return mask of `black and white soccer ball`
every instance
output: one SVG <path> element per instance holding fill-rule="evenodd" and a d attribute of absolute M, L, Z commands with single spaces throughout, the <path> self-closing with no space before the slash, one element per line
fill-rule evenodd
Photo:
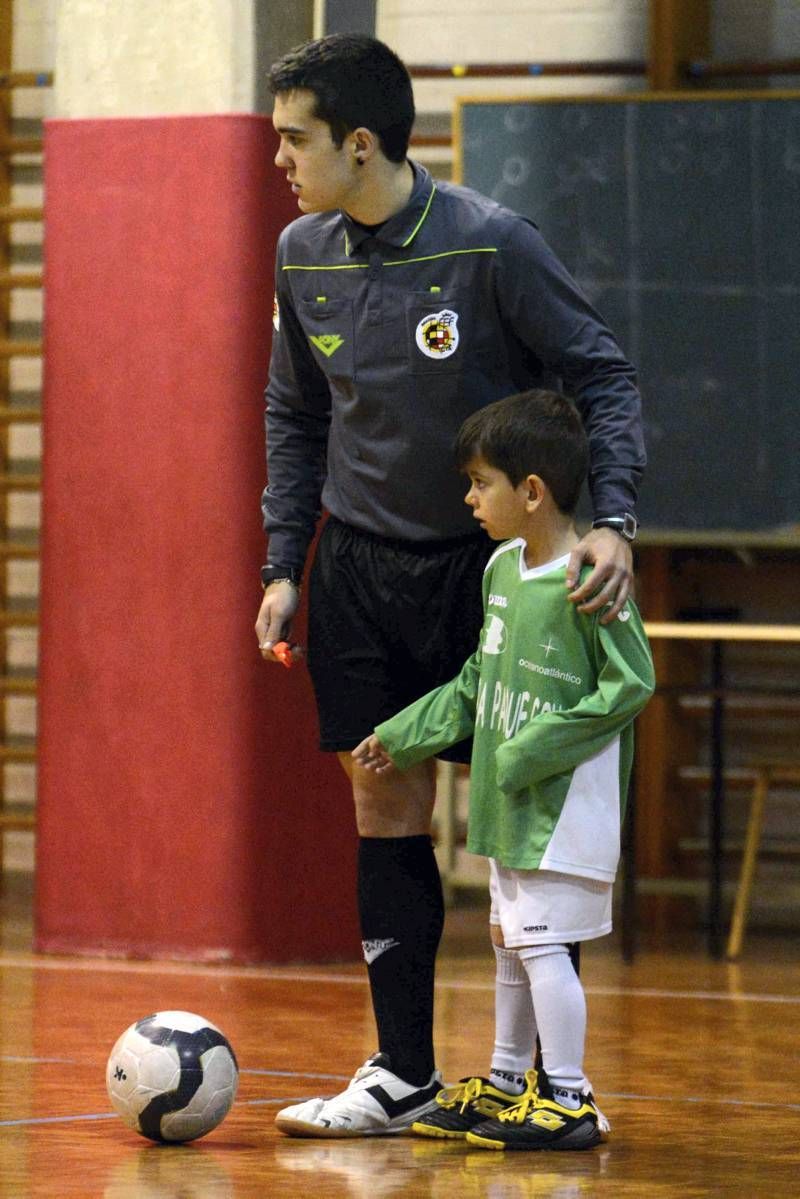
<path fill-rule="evenodd" d="M 106 1082 L 109 1096 L 116 1111 L 127 1125 L 145 1137 L 157 1142 L 185 1142 L 203 1136 L 219 1125 L 231 1108 L 238 1087 L 238 1066 L 233 1049 L 219 1028 L 199 1015 L 183 1011 L 166 1011 L 151 1015 L 134 1023 L 121 1035 L 111 1052 L 106 1071 Z"/>

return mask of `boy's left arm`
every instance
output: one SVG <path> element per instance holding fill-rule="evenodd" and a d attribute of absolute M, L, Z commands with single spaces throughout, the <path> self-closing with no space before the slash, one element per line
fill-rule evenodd
<path fill-rule="evenodd" d="M 624 610 L 630 617 L 603 626 L 595 616 L 595 644 L 600 664 L 596 689 L 581 699 L 574 708 L 540 713 L 496 750 L 497 783 L 502 793 L 513 794 L 545 778 L 573 769 L 602 750 L 644 707 L 654 690 L 655 682 L 651 652 L 639 616 L 632 604 Z"/>
<path fill-rule="evenodd" d="M 470 736 L 473 732 L 480 671 L 480 651 L 476 651 L 467 661 L 458 675 L 449 682 L 430 692 L 375 728 L 375 733 L 381 745 L 397 768 L 403 770 Z"/>

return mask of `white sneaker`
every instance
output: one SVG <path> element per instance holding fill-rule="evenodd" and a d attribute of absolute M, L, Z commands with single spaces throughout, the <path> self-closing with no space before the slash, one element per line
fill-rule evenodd
<path fill-rule="evenodd" d="M 345 1091 L 330 1099 L 315 1098 L 283 1109 L 275 1117 L 277 1129 L 291 1136 L 302 1137 L 335 1138 L 393 1134 L 408 1130 L 417 1118 L 436 1108 L 436 1096 L 442 1087 L 441 1075 L 435 1070 L 428 1084 L 420 1088 L 408 1084 L 390 1071 L 390 1059 L 384 1054 L 376 1053 L 359 1068 Z"/>

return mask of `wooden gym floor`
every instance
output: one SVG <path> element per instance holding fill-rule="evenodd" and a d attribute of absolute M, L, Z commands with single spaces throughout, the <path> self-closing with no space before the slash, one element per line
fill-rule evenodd
<path fill-rule="evenodd" d="M 613 1129 L 610 1144 L 586 1153 L 501 1154 L 408 1137 L 350 1141 L 293 1141 L 274 1132 L 273 1113 L 289 1100 L 337 1091 L 375 1046 L 364 974 L 358 965 L 257 969 L 42 957 L 31 954 L 30 886 L 22 876 L 9 875 L 0 904 L 0 1199 L 34 1196 L 98 1196 L 108 1199 L 227 1199 L 234 1196 L 334 1196 L 375 1199 L 397 1196 L 470 1199 L 672 1197 L 800 1195 L 800 1099 L 795 1088 L 800 1058 L 800 947 L 796 939 L 750 935 L 740 964 L 714 963 L 705 956 L 701 936 L 680 948 L 645 949 L 631 967 L 621 963 L 616 936 L 585 950 L 582 969 L 589 1005 L 588 1070 Z M 242 1070 L 238 1101 L 221 1128 L 190 1147 L 157 1147 L 129 1132 L 111 1112 L 104 1088 L 104 1066 L 112 1043 L 135 1018 L 169 1007 L 197 1011 L 221 1026 L 235 1047 Z M 480 909 L 449 912 L 439 974 L 437 1032 L 440 1065 L 447 1080 L 487 1070 L 492 1031 L 492 961 Z"/>

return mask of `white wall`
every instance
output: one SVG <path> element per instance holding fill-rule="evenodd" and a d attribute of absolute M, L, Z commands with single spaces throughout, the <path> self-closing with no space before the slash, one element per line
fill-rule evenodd
<path fill-rule="evenodd" d="M 648 0 L 499 0 L 492 5 L 483 0 L 461 0 L 450 19 L 439 21 L 427 0 L 379 0 L 377 33 L 409 63 L 508 62 L 543 62 L 563 60 L 618 59 L 643 60 L 646 54 Z M 415 91 L 419 110 L 449 110 L 456 95 L 499 94 L 505 95 L 568 94 L 641 88 L 643 80 L 630 77 L 548 78 L 542 79 L 515 77 L 507 79 L 416 80 Z"/>
<path fill-rule="evenodd" d="M 158 114 L 248 112 L 253 110 L 255 49 L 253 0 L 60 0 L 56 5 L 55 114 L 66 117 L 140 116 Z"/>
<path fill-rule="evenodd" d="M 428 0 L 378 0 L 377 34 L 410 63 L 504 62 L 606 59 L 644 59 L 647 55 L 649 0 L 495 0 L 461 0 L 443 20 Z M 720 60 L 800 56 L 800 2 L 796 0 L 712 0 L 712 55 Z M 542 79 L 478 79 L 430 81 L 418 80 L 414 86 L 420 111 L 448 111 L 456 95 L 497 94 L 567 94 L 641 89 L 644 81 L 629 77 L 576 79 L 550 78 Z M 772 86 L 787 86 L 787 81 L 775 78 Z"/>

